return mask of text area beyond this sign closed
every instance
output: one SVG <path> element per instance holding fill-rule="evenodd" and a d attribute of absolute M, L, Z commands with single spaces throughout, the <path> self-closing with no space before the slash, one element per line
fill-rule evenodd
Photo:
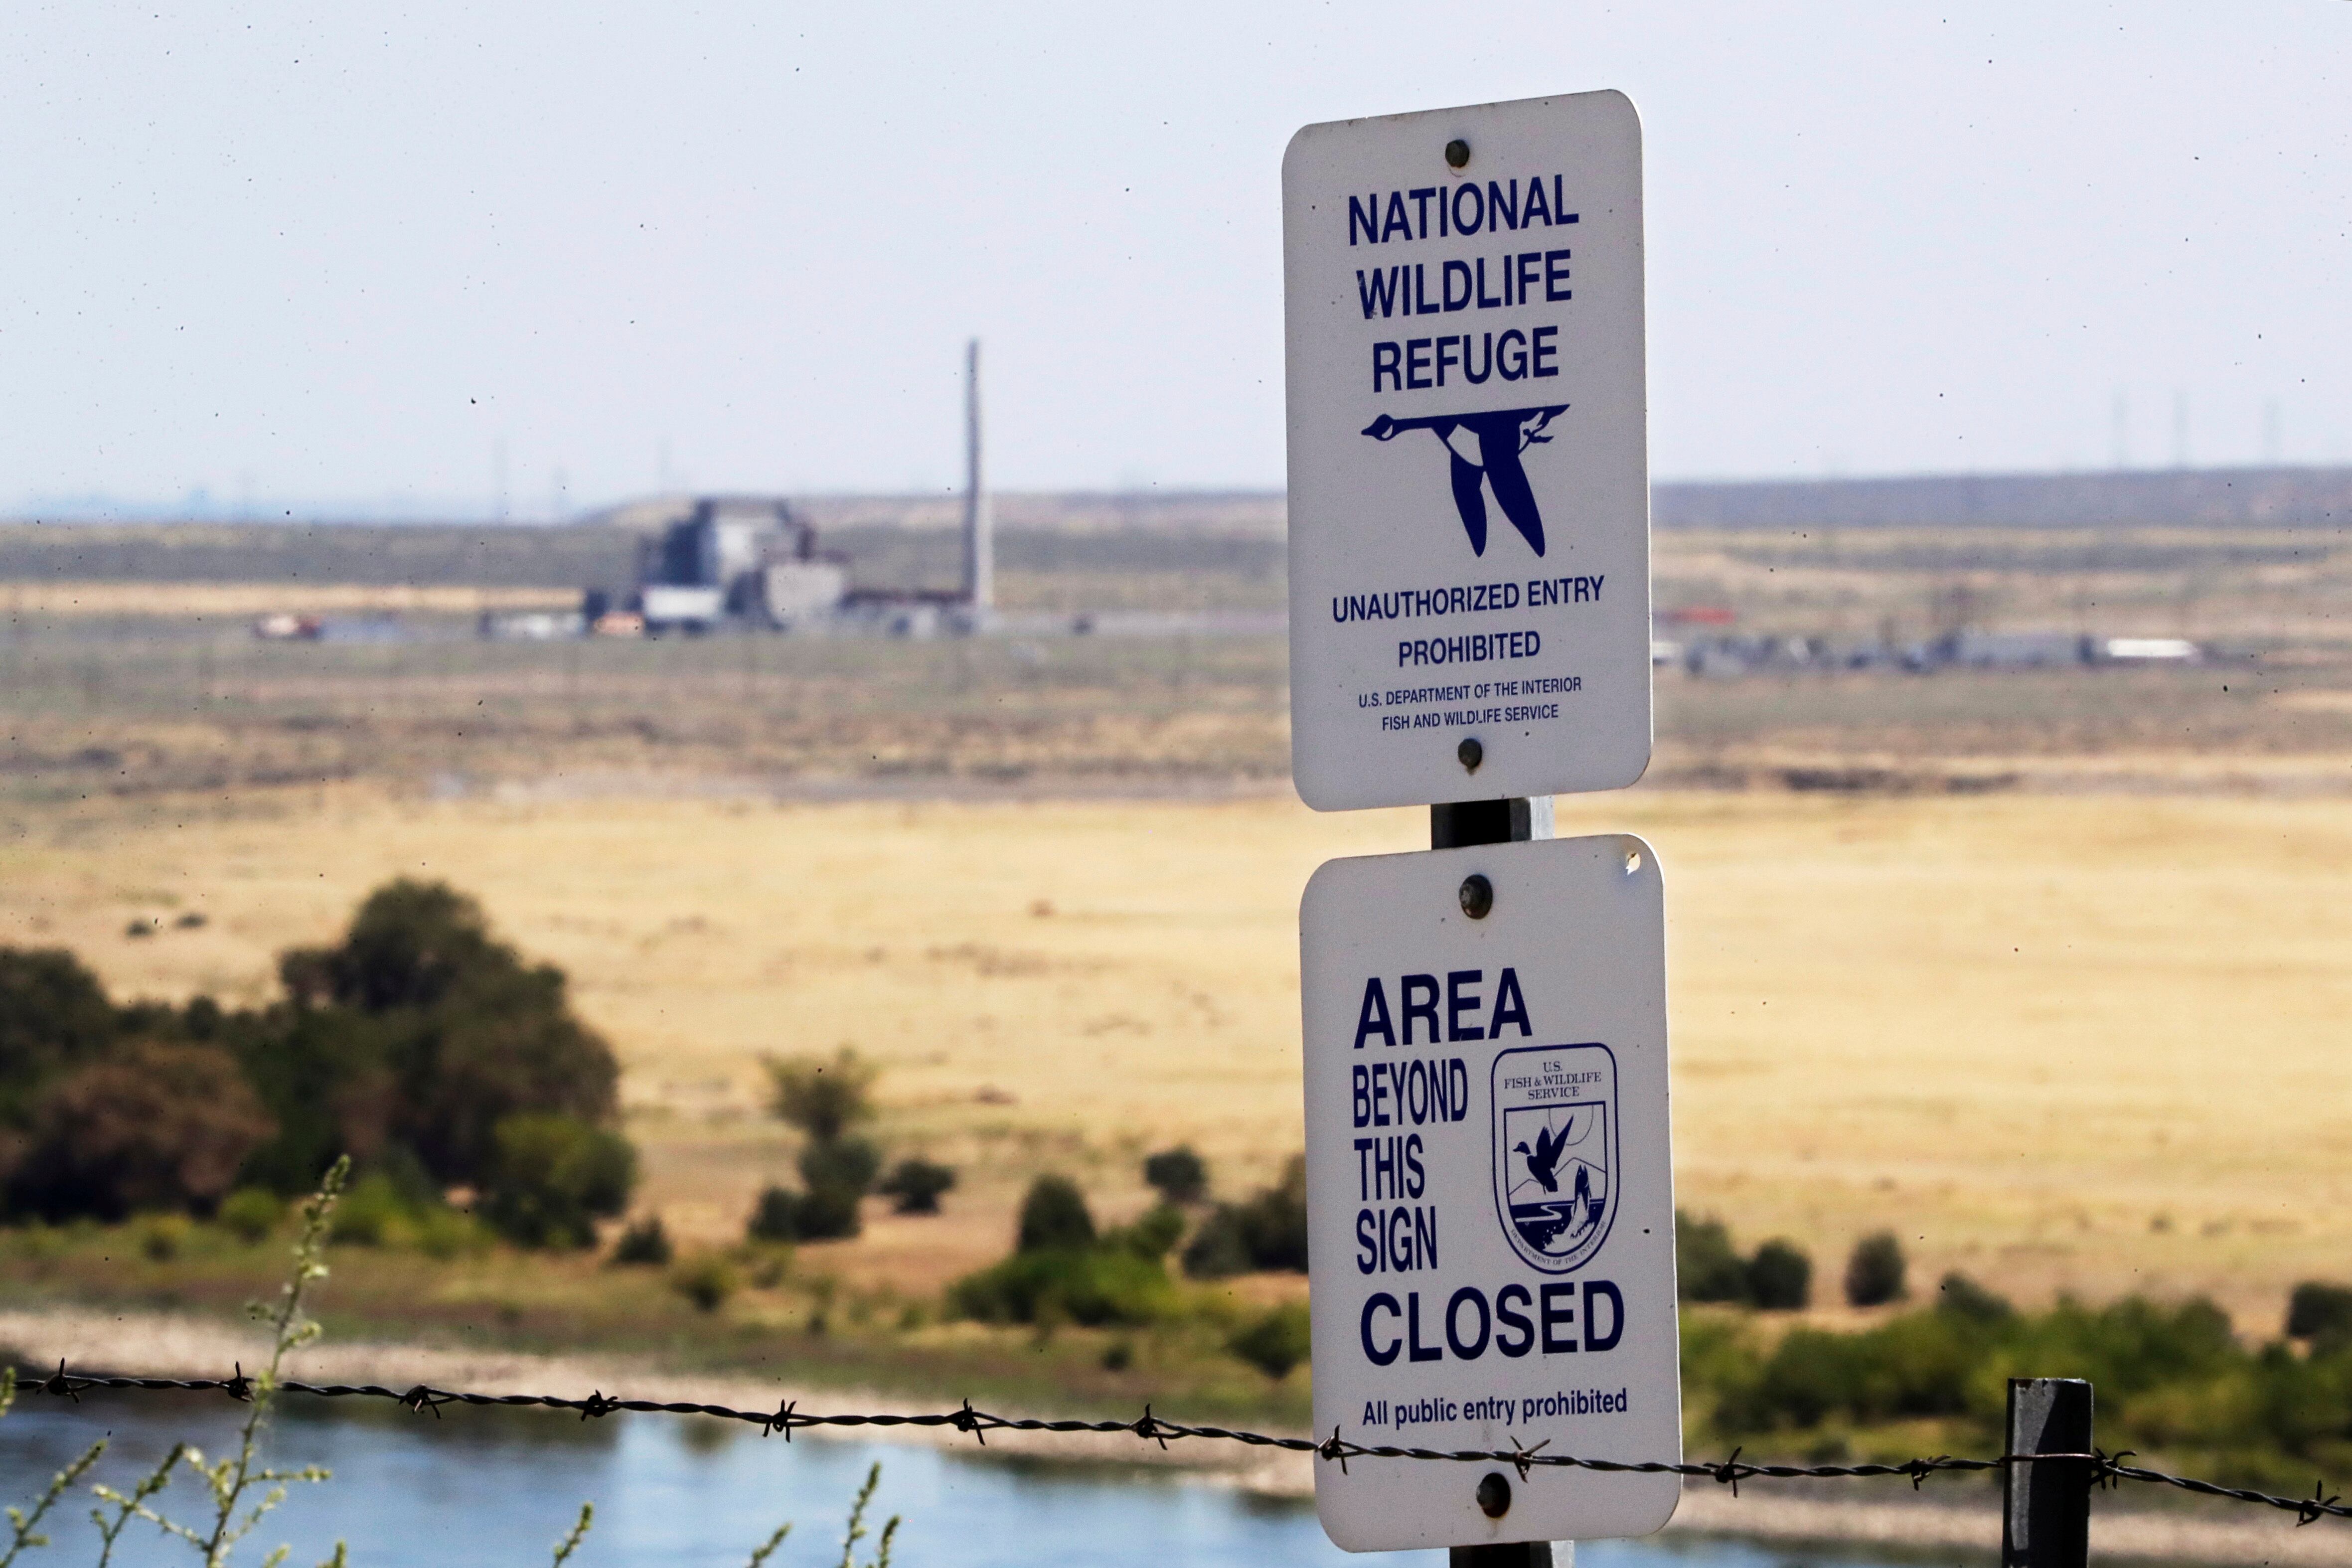
<path fill-rule="evenodd" d="M 1315 1430 L 1366 1445 L 1487 1451 L 1549 1444 L 1548 1452 L 1622 1462 L 1678 1461 L 1681 1432 L 1661 882 L 1652 852 L 1639 838 L 1611 835 L 1332 861 L 1317 871 L 1301 903 L 1301 941 Z M 1316 1465 L 1318 1512 L 1338 1545 L 1362 1551 L 1644 1534 L 1664 1525 L 1680 1495 L 1677 1477 L 1499 1466 L 1501 1513 L 1481 1505 L 1478 1465 L 1369 1458 Z"/>

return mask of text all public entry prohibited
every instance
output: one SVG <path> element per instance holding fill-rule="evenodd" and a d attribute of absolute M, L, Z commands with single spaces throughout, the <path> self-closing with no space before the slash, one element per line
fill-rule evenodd
<path fill-rule="evenodd" d="M 1681 1438 L 1661 879 L 1653 851 L 1637 837 L 1614 834 L 1331 861 L 1316 872 L 1301 903 L 1301 947 L 1315 1431 L 1370 1446 L 1487 1450 L 1536 1447 L 1591 1460 L 1678 1462 Z M 1680 1495 L 1677 1477 L 1494 1466 L 1501 1490 L 1477 1465 L 1366 1461 L 1316 1465 L 1318 1512 L 1335 1543 L 1355 1552 L 1637 1535 L 1663 1527 Z"/>

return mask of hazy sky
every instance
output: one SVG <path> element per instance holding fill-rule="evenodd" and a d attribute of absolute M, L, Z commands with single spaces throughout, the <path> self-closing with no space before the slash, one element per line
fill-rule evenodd
<path fill-rule="evenodd" d="M 1305 121 L 1608 86 L 1631 93 L 1646 125 L 1653 466 L 1657 478 L 1847 474 L 2352 458 L 2352 5 L 1924 5 L 1202 4 L 1171 5 L 116 6 L 14 5 L 0 44 L 0 510 L 97 492 L 139 501 L 413 503 L 489 510 L 501 468 L 515 516 L 591 504 L 657 487 L 898 490 L 955 482 L 961 340 L 987 340 L 995 478 L 1007 487 L 1277 486 L 1282 476 L 1278 160 Z"/>

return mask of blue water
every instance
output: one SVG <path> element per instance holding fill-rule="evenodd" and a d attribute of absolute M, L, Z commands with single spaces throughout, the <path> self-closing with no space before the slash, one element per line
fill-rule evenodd
<path fill-rule="evenodd" d="M 622 1415 L 585 1424 L 566 1414 L 446 1409 L 439 1419 L 387 1409 L 364 1413 L 289 1400 L 269 1435 L 268 1461 L 284 1468 L 322 1464 L 335 1473 L 326 1484 L 295 1484 L 286 1503 L 256 1531 L 236 1561 L 253 1563 L 283 1542 L 296 1568 L 321 1562 L 343 1538 L 358 1568 L 420 1568 L 456 1563 L 543 1564 L 586 1500 L 597 1508 L 593 1531 L 572 1562 L 580 1567 L 740 1565 L 781 1521 L 795 1521 L 774 1568 L 837 1564 L 847 1507 L 873 1461 L 884 1465 L 872 1522 L 902 1514 L 898 1563 L 986 1568 L 1139 1563 L 1178 1568 L 1365 1563 L 1329 1545 L 1307 1505 L 1256 1500 L 1213 1484 L 1123 1468 L 1049 1466 L 917 1447 L 769 1437 L 709 1422 Z M 89 1481 L 127 1489 L 183 1436 L 217 1455 L 232 1451 L 239 1410 L 221 1398 L 90 1394 L 77 1405 L 27 1394 L 0 1426 L 0 1500 L 23 1504 L 97 1436 L 110 1437 L 108 1454 L 44 1525 L 56 1545 L 20 1563 L 94 1563 Z M 1824 1556 L 1727 1541 L 1590 1542 L 1578 1549 L 1578 1568 L 1792 1568 Z M 148 1524 L 133 1522 L 114 1558 L 126 1568 L 194 1560 Z M 193 1523 L 202 1513 L 203 1485 L 185 1471 L 160 1500 L 163 1512 Z M 1416 1552 L 1379 1558 L 1400 1568 L 1442 1568 L 1443 1553 Z M 1839 1554 L 1845 1568 L 1871 1568 L 1882 1559 Z"/>

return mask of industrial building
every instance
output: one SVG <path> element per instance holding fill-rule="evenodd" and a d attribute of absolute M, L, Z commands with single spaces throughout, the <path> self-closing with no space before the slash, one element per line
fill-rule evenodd
<path fill-rule="evenodd" d="M 815 530 L 782 498 L 736 495 L 698 497 L 688 512 L 639 544 L 635 584 L 625 590 L 591 588 L 583 595 L 582 626 L 607 633 L 703 635 L 723 629 L 787 632 L 860 632 L 905 637 L 977 634 L 990 629 L 994 616 L 992 516 L 983 477 L 980 343 L 968 344 L 966 361 L 966 468 L 962 525 L 962 584 L 954 590 L 854 588 L 847 557 L 821 550 Z"/>

